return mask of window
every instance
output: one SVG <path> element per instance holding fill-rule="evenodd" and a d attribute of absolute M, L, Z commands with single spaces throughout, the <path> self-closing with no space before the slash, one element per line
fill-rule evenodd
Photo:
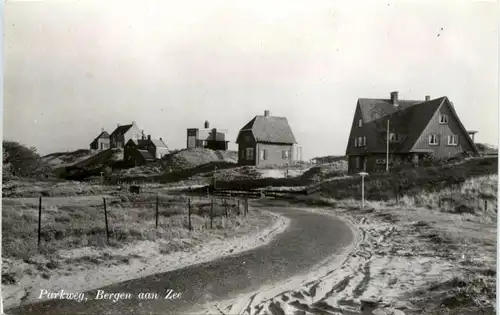
<path fill-rule="evenodd" d="M 358 137 L 358 146 L 363 146 L 363 137 Z"/>
<path fill-rule="evenodd" d="M 360 157 L 358 156 L 355 161 L 356 161 L 356 168 L 359 169 L 360 167 Z"/>
<path fill-rule="evenodd" d="M 448 116 L 444 114 L 441 114 L 439 119 L 439 123 L 442 124 L 447 124 L 448 122 Z"/>
<path fill-rule="evenodd" d="M 376 159 L 376 164 L 380 165 L 385 164 L 386 164 L 386 159 Z"/>
<path fill-rule="evenodd" d="M 396 142 L 400 141 L 400 135 L 396 133 L 390 133 L 389 136 L 389 140 L 392 142 Z"/>
<path fill-rule="evenodd" d="M 289 151 L 287 150 L 283 150 L 282 153 L 282 159 L 284 160 L 288 160 L 289 158 Z"/>
<path fill-rule="evenodd" d="M 357 147 L 358 147 L 358 139 L 356 136 L 354 139 L 354 146 Z"/>
<path fill-rule="evenodd" d="M 358 122 L 358 127 L 362 127 L 363 122 L 362 119 L 359 119 Z"/>
<path fill-rule="evenodd" d="M 438 140 L 438 136 L 434 134 L 430 135 L 429 136 L 429 145 L 437 145 L 439 144 Z"/>
<path fill-rule="evenodd" d="M 363 146 L 366 146 L 366 136 L 363 136 Z"/>
<path fill-rule="evenodd" d="M 252 148 L 246 148 L 246 159 L 249 160 L 253 160 L 254 158 L 254 149 Z"/>
<path fill-rule="evenodd" d="M 456 135 L 448 135 L 448 145 L 454 145 L 454 146 L 458 144 L 458 136 Z"/>
<path fill-rule="evenodd" d="M 267 158 L 267 153 L 265 149 L 261 149 L 260 152 L 260 160 L 266 160 Z"/>

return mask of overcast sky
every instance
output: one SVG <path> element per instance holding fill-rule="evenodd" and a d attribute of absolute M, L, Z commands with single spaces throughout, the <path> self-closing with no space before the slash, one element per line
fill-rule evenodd
<path fill-rule="evenodd" d="M 357 97 L 389 98 L 390 91 L 399 91 L 400 98 L 424 99 L 425 95 L 450 97 L 466 129 L 478 130 L 477 142 L 498 143 L 498 42 L 496 4 L 492 2 L 452 1 L 437 2 L 377 1 L 155 1 L 81 1 L 9 1 L 5 6 L 4 138 L 37 147 L 42 154 L 88 147 L 103 127 L 111 133 L 118 124 L 136 123 L 155 138 L 162 137 L 170 148 L 183 148 L 186 144 L 186 128 L 201 127 L 206 119 L 215 127 L 228 129 L 232 149 L 239 129 L 256 115 L 270 109 L 272 115 L 287 117 L 306 158 L 332 154 L 344 154 Z"/>

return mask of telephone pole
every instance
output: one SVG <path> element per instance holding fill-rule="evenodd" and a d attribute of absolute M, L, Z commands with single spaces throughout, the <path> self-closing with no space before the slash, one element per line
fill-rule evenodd
<path fill-rule="evenodd" d="M 390 142 L 389 135 L 389 118 L 387 121 L 387 135 L 386 152 L 386 172 L 389 172 L 389 140 Z"/>

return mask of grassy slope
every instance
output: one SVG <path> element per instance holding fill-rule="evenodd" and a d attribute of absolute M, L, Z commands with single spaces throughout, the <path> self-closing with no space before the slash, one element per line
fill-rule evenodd
<path fill-rule="evenodd" d="M 86 197 L 58 198 L 43 198 L 41 245 L 42 262 L 32 258 L 39 255 L 37 248 L 38 198 L 26 198 L 4 199 L 2 206 L 3 236 L 2 245 L 2 257 L 12 263 L 16 261 L 27 263 L 32 273 L 37 269 L 45 277 L 50 276 L 51 270 L 56 269 L 58 265 L 73 263 L 58 258 L 57 251 L 91 247 L 106 247 L 106 232 L 105 228 L 102 196 L 87 196 Z M 191 205 L 193 232 L 188 232 L 188 200 L 186 196 L 160 195 L 159 218 L 159 229 L 155 230 L 155 214 L 156 194 L 133 195 L 120 193 L 107 197 L 107 206 L 110 235 L 110 246 L 118 248 L 132 242 L 148 240 L 165 240 L 169 242 L 162 249 L 162 254 L 184 249 L 215 238 L 239 235 L 250 228 L 262 227 L 270 222 L 268 217 L 264 217 L 254 213 L 246 217 L 238 216 L 236 203 L 229 208 L 229 217 L 225 217 L 225 207 L 219 202 L 215 203 L 213 213 L 213 229 L 210 229 L 210 221 L 207 217 L 210 210 L 210 201 L 202 199 L 192 200 Z M 15 269 L 15 264 L 10 264 L 13 269 L 4 271 L 2 278 L 3 283 L 10 283 L 21 277 L 20 271 Z"/>
<path fill-rule="evenodd" d="M 385 294 L 394 290 L 390 284 L 380 285 L 387 282 L 389 277 L 396 277 L 398 285 L 404 293 L 398 297 L 400 301 L 408 302 L 412 309 L 404 310 L 408 314 L 471 314 L 492 308 L 495 302 L 496 284 L 496 238 L 498 174 L 490 175 L 471 177 L 456 185 L 437 188 L 432 192 L 424 191 L 413 191 L 397 200 L 393 199 L 386 201 L 367 201 L 365 211 L 360 210 L 360 201 L 352 198 L 339 199 L 337 193 L 330 189 L 314 196 L 300 197 L 299 199 L 310 204 L 326 205 L 339 209 L 345 209 L 344 215 L 351 217 L 355 220 L 371 224 L 373 228 L 365 230 L 375 241 L 378 237 L 376 226 L 390 223 L 397 231 L 392 236 L 387 248 L 380 249 L 374 244 L 373 261 L 401 261 L 400 266 L 413 263 L 416 269 L 420 261 L 429 261 L 424 269 L 407 270 L 402 267 L 397 267 L 389 274 L 382 269 L 379 274 L 372 269 L 368 279 L 373 282 L 372 290 L 378 290 L 383 300 Z M 432 270 L 442 269 L 447 266 L 438 276 L 432 274 Z M 464 174 L 464 170 L 459 168 L 455 175 Z M 446 204 L 438 200 L 449 200 Z M 441 174 L 433 173 L 440 179 Z M 367 283 L 365 290 L 369 287 Z"/>

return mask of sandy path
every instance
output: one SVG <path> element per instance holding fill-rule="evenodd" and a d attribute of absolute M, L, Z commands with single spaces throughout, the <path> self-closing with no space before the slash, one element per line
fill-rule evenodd
<path fill-rule="evenodd" d="M 494 252 L 468 253 L 456 252 L 451 244 L 446 246 L 446 234 L 441 234 L 448 220 L 453 223 L 453 230 L 457 229 L 457 221 L 462 220 L 459 216 L 422 209 L 408 210 L 392 209 L 376 210 L 337 210 L 303 209 L 335 216 L 346 221 L 357 233 L 357 241 L 345 250 L 343 255 L 328 259 L 306 275 L 299 275 L 286 282 L 263 288 L 256 292 L 206 306 L 202 314 L 236 314 L 245 315 L 268 314 L 302 314 L 306 315 L 319 314 L 372 314 L 370 310 L 362 313 L 361 306 L 364 300 L 376 302 L 379 314 L 436 314 L 435 309 L 425 310 L 431 306 L 420 301 L 435 301 L 437 293 L 444 293 L 447 297 L 454 292 L 458 292 L 456 287 L 448 287 L 454 277 L 471 274 L 467 266 L 481 266 L 495 268 Z M 484 295 L 475 302 L 484 305 L 485 314 L 494 314 L 492 298 Z M 460 222 L 465 225 L 458 230 L 461 234 L 475 232 L 473 224 L 465 220 Z M 444 288 L 440 291 L 430 293 L 428 288 L 438 284 Z M 490 237 L 495 238 L 495 232 L 488 231 Z M 495 281 L 494 277 L 488 277 L 490 281 Z M 488 278 L 478 277 L 487 282 Z M 482 230 L 487 230 L 487 226 L 482 226 Z"/>
<path fill-rule="evenodd" d="M 289 226 L 290 220 L 281 215 L 264 211 L 274 218 L 273 223 L 262 229 L 256 229 L 251 233 L 227 239 L 226 238 L 216 239 L 210 242 L 196 246 L 186 251 L 180 251 L 163 255 L 159 254 L 159 242 L 143 241 L 119 249 L 119 254 L 125 257 L 136 257 L 129 260 L 128 264 L 122 264 L 111 266 L 97 266 L 92 270 L 84 270 L 72 272 L 71 275 L 48 279 L 25 277 L 16 285 L 2 285 L 3 309 L 18 306 L 21 302 L 25 303 L 42 301 L 39 298 L 41 288 L 54 292 L 63 289 L 67 292 L 80 292 L 94 289 L 120 282 L 144 277 L 154 274 L 166 272 L 217 259 L 223 257 L 233 255 L 268 244 L 275 236 L 284 231 Z M 93 254 L 91 249 L 87 248 L 65 252 L 74 259 L 79 255 L 88 257 L 89 255 L 102 256 L 102 252 L 96 250 Z"/>

